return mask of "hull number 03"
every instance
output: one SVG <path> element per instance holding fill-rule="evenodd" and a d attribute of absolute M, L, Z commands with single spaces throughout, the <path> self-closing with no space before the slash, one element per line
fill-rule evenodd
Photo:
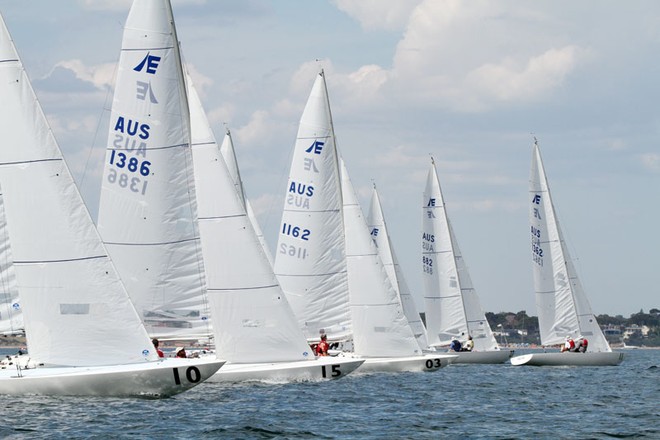
<path fill-rule="evenodd" d="M 198 383 L 201 379 L 201 374 L 198 368 L 193 366 L 187 368 L 185 374 L 186 378 L 189 383 Z M 181 379 L 177 368 L 173 368 L 174 380 L 176 385 L 181 385 Z"/>
<path fill-rule="evenodd" d="M 441 360 L 438 358 L 434 358 L 436 359 L 428 359 L 425 364 L 427 369 L 440 368 L 442 365 Z"/>

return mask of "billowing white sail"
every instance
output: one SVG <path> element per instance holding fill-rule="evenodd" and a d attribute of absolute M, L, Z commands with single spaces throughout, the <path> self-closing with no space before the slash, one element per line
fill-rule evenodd
<path fill-rule="evenodd" d="M 420 355 L 422 351 L 404 314 L 399 298 L 381 261 L 375 244 L 371 238 L 370 231 L 344 164 L 340 159 L 344 217 L 346 240 L 346 254 L 350 303 L 353 322 L 354 352 L 365 357 L 399 357 Z"/>
<path fill-rule="evenodd" d="M 269 249 L 266 241 L 250 202 L 245 193 L 241 178 L 232 138 L 230 131 L 227 128 L 220 150 L 228 169 L 230 175 L 234 183 L 236 190 L 244 204 L 249 219 L 256 234 L 262 246 L 271 265 L 273 264 L 272 255 Z"/>
<path fill-rule="evenodd" d="M 342 201 L 334 133 L 324 75 L 322 71 L 316 79 L 301 118 L 293 155 L 275 257 L 274 270 L 307 338 L 319 338 L 319 331 L 325 331 L 330 339 L 351 339 L 351 317 L 349 308 L 342 212 Z"/>
<path fill-rule="evenodd" d="M 204 267 L 196 222 L 197 218 L 187 99 L 176 32 L 169 2 L 144 0 L 134 2 L 126 22 L 114 94 L 100 201 L 98 225 L 101 234 L 134 303 L 152 337 L 190 339 L 208 336 L 211 332 L 205 288 Z"/>
<path fill-rule="evenodd" d="M 4 205 L 4 200 L 0 192 L 0 334 L 5 335 L 16 335 L 24 332 L 24 328 L 22 312 L 20 304 L 12 254 L 5 214 Z"/>
<path fill-rule="evenodd" d="M 199 225 L 207 277 L 207 289 L 212 308 L 216 351 L 232 363 L 276 362 L 314 359 L 314 356 L 278 283 L 271 265 L 247 215 L 243 198 L 237 190 L 219 149 L 196 91 L 188 77 L 194 171 L 199 213 Z"/>
<path fill-rule="evenodd" d="M 589 352 L 611 352 L 611 348 L 605 338 L 595 318 L 577 275 L 566 246 L 553 205 L 538 145 L 535 141 L 533 152 L 529 188 L 532 262 L 541 340 L 544 345 L 563 344 L 566 336 L 576 337 L 583 336 L 589 340 Z"/>
<path fill-rule="evenodd" d="M 59 149 L 4 24 L 0 17 L 0 130 L 3 140 L 0 150 L 0 181 L 3 192 L 6 218 L 24 319 L 28 348 L 32 359 L 47 365 L 93 366 L 127 364 L 157 360 L 157 356 L 139 317 L 104 247 Z"/>
<path fill-rule="evenodd" d="M 403 308 L 404 313 L 414 333 L 420 347 L 424 348 L 428 347 L 428 343 L 426 334 L 426 330 L 419 314 L 413 298 L 405 279 L 402 271 L 391 243 L 378 193 L 375 185 L 374 185 L 368 219 L 368 223 L 372 238 L 376 244 L 380 258 L 383 263 L 394 288 L 397 292 Z"/>
<path fill-rule="evenodd" d="M 422 263 L 426 310 L 426 319 L 429 343 L 434 346 L 449 345 L 453 337 L 465 342 L 469 335 L 473 337 L 475 351 L 500 350 L 481 306 L 456 240 L 446 209 L 435 165 L 432 163 L 427 178 L 422 207 Z"/>

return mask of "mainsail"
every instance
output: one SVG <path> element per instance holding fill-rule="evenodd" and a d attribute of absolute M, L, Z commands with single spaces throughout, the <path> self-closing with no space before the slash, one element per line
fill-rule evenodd
<path fill-rule="evenodd" d="M 196 220 L 197 213 L 190 140 L 190 127 L 187 97 L 177 37 L 170 2 L 134 1 L 125 26 L 111 115 L 108 141 L 101 193 L 98 223 L 99 230 L 131 297 L 146 325 L 150 335 L 163 338 L 191 339 L 208 337 L 211 333 L 208 304 L 205 288 L 204 267 Z"/>
<path fill-rule="evenodd" d="M 331 340 L 350 339 L 352 334 L 348 295 L 341 188 L 334 132 L 324 74 L 322 71 L 317 77 L 301 118 L 293 154 L 275 259 L 274 270 L 307 338 L 318 339 L 320 332 L 325 332 Z"/>

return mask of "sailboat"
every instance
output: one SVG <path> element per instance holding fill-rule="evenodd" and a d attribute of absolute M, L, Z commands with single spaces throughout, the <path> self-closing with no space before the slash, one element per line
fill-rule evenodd
<path fill-rule="evenodd" d="M 124 283 L 150 335 L 161 340 L 194 341 L 207 341 L 212 333 L 209 303 L 206 293 L 204 267 L 198 228 L 190 139 L 188 100 L 176 30 L 169 0 L 134 0 L 125 26 L 112 106 L 98 217 L 98 229 Z"/>
<path fill-rule="evenodd" d="M 320 334 L 326 333 L 330 342 L 344 343 L 347 349 L 352 341 L 353 354 L 366 359 L 358 371 L 434 371 L 450 362 L 454 357 L 441 355 L 424 356 L 406 319 L 395 291 L 380 260 L 348 175 L 337 152 L 324 72 L 322 70 L 317 77 L 302 115 L 294 149 L 275 261 L 275 272 L 309 341 L 317 341 Z"/>
<path fill-rule="evenodd" d="M 299 327 L 292 310 L 275 276 L 269 259 L 255 226 L 256 219 L 250 218 L 246 209 L 246 199 L 242 187 L 230 173 L 216 141 L 197 93 L 188 76 L 188 85 L 192 138 L 192 152 L 198 208 L 198 217 L 206 275 L 206 286 L 211 302 L 216 351 L 229 362 L 209 380 L 213 382 L 254 380 L 283 381 L 317 380 L 341 378 L 361 365 L 364 360 L 347 357 L 316 357 Z"/>
<path fill-rule="evenodd" d="M 422 321 L 409 288 L 399 264 L 390 239 L 379 195 L 374 183 L 368 220 L 371 235 L 378 249 L 378 253 L 384 265 L 390 280 L 398 295 L 405 315 L 420 347 L 424 349 L 429 346 L 428 343 L 426 329 Z"/>
<path fill-rule="evenodd" d="M 50 129 L 2 18 L 0 16 L 0 131 L 4 139 L 0 153 L 0 182 L 18 290 L 20 296 L 30 362 L 36 368 L 23 368 L 19 363 L 12 369 L 0 370 L 0 394 L 24 395 L 29 394 L 105 396 L 169 396 L 189 389 L 211 376 L 224 363 L 216 359 L 166 359 L 160 360 L 102 242 Z"/>
<path fill-rule="evenodd" d="M 426 309 L 426 320 L 430 345 L 437 348 L 449 346 L 453 338 L 466 342 L 471 336 L 475 347 L 472 351 L 452 352 L 459 356 L 454 363 L 503 363 L 512 356 L 512 351 L 500 349 L 482 309 L 466 265 L 461 253 L 447 213 L 434 161 L 432 160 L 423 197 L 421 246 L 422 250 L 422 264 Z"/>
<path fill-rule="evenodd" d="M 624 354 L 612 351 L 593 313 L 570 256 L 557 218 L 550 192 L 538 144 L 535 138 L 530 177 L 529 197 L 530 207 L 529 213 L 532 251 L 532 264 L 541 339 L 541 343 L 546 346 L 564 344 L 565 338 L 569 336 L 575 339 L 583 337 L 588 339 L 588 351 L 584 353 L 563 352 L 543 353 L 534 353 L 514 357 L 510 360 L 512 365 L 559 366 L 593 366 L 618 365 L 624 359 Z"/>

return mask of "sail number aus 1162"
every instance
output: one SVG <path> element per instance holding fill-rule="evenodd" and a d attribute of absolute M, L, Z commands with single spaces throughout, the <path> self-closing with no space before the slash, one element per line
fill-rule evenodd
<path fill-rule="evenodd" d="M 282 229 L 282 234 L 285 235 L 291 236 L 295 238 L 299 238 L 306 241 L 308 240 L 311 233 L 311 231 L 307 229 L 301 229 L 300 227 L 291 225 L 283 222 Z"/>

